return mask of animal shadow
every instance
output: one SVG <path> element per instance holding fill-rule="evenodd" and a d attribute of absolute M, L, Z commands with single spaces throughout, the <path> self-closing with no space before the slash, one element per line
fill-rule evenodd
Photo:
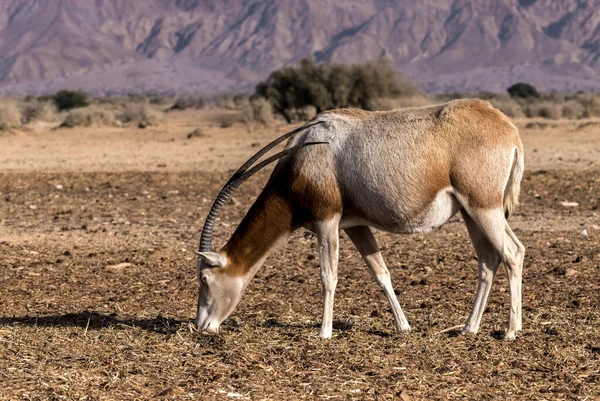
<path fill-rule="evenodd" d="M 80 312 L 52 315 L 34 316 L 0 317 L 0 326 L 21 326 L 44 327 L 80 327 L 87 330 L 97 330 L 105 328 L 122 329 L 129 327 L 133 327 L 152 332 L 167 334 L 174 334 L 180 327 L 183 322 L 172 318 L 160 317 L 144 319 L 127 317 L 123 318 L 119 318 L 114 314 L 108 314 L 91 311 Z"/>

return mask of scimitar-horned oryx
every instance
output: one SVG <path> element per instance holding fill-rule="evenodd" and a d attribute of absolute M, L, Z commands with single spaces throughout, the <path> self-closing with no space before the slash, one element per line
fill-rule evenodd
<path fill-rule="evenodd" d="M 517 204 L 524 167 L 523 148 L 517 129 L 506 116 L 485 101 L 466 99 L 433 106 L 376 112 L 353 109 L 341 109 L 324 112 L 305 125 L 277 139 L 255 155 L 234 174 L 218 196 L 205 221 L 201 236 L 197 272 L 200 284 L 196 322 L 200 330 L 216 331 L 237 305 L 245 289 L 269 254 L 299 228 L 304 227 L 316 233 L 318 239 L 324 306 L 320 337 L 331 338 L 334 295 L 337 283 L 339 230 L 343 229 L 353 242 L 388 299 L 399 332 L 408 332 L 410 327 L 393 290 L 389 273 L 370 227 L 394 233 L 426 233 L 440 227 L 460 210 L 478 256 L 479 280 L 473 308 L 461 333 L 477 333 L 495 273 L 501 262 L 506 266 L 510 290 L 510 311 L 505 339 L 513 339 L 521 328 L 521 283 L 525 249 L 505 220 Z M 267 184 L 225 246 L 217 253 L 212 248 L 213 227 L 219 211 L 233 191 L 254 172 L 276 159 L 280 159 Z M 277 144 L 290 137 L 286 150 L 252 167 L 258 159 Z"/>

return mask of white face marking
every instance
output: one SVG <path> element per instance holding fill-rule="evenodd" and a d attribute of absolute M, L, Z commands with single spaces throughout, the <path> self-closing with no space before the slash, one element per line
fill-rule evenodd
<path fill-rule="evenodd" d="M 213 332 L 218 331 L 220 325 L 231 313 L 240 300 L 244 287 L 244 281 L 242 277 L 231 277 L 220 267 L 215 267 L 211 266 L 201 257 L 199 257 L 196 266 L 199 284 L 198 307 L 196 321 L 198 329 Z"/>

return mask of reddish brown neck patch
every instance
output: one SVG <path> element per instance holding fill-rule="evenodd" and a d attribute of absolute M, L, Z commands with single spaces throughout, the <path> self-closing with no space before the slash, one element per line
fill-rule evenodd
<path fill-rule="evenodd" d="M 260 195 L 221 252 L 228 258 L 228 264 L 225 268 L 225 272 L 231 276 L 243 276 L 264 257 L 281 240 L 288 236 L 293 229 L 292 206 L 273 191 L 267 191 Z"/>

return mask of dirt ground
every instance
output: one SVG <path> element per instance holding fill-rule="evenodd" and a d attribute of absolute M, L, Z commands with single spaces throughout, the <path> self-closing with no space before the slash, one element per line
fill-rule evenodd
<path fill-rule="evenodd" d="M 233 169 L 271 139 L 292 128 L 282 124 L 267 127 L 236 125 L 220 128 L 228 112 L 176 112 L 163 125 L 145 129 L 109 128 L 57 129 L 41 124 L 19 131 L 0 134 L 0 399 L 293 399 L 495 399 L 595 400 L 600 397 L 600 121 L 517 121 L 525 145 L 527 171 L 522 188 L 522 205 L 510 220 L 516 234 L 527 247 L 523 292 L 523 332 L 515 342 L 500 341 L 508 316 L 508 289 L 504 270 L 497 276 L 478 336 L 457 335 L 471 309 L 476 287 L 477 265 L 466 229 L 458 216 L 433 235 L 404 236 L 376 232 L 401 304 L 414 331 L 406 335 L 396 335 L 383 291 L 374 282 L 346 236 L 342 235 L 339 284 L 336 296 L 333 339 L 326 341 L 317 338 L 322 304 L 315 236 L 301 230 L 294 234 L 286 247 L 273 254 L 252 282 L 241 303 L 216 336 L 199 333 L 192 327 L 197 292 L 194 255 L 201 226 L 212 200 Z M 243 185 L 218 222 L 215 242 L 222 245 L 265 183 L 269 172 L 264 172 Z M 564 206 L 564 202 L 577 202 L 578 206 Z"/>

